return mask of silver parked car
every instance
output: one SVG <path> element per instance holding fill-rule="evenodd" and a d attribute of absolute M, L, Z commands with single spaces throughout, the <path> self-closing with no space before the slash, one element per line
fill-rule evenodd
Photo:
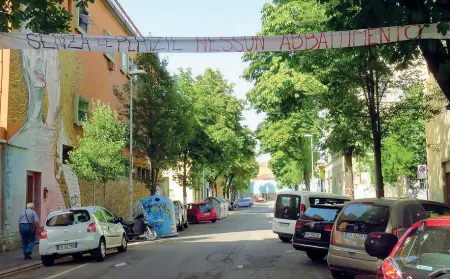
<path fill-rule="evenodd" d="M 366 253 L 364 243 L 369 233 L 376 232 L 382 232 L 393 233 L 399 238 L 415 223 L 432 215 L 439 215 L 446 214 L 450 209 L 444 204 L 428 201 L 424 201 L 412 198 L 392 199 L 386 198 L 374 199 L 362 199 L 349 202 L 343 209 L 337 218 L 331 233 L 330 242 L 330 246 L 328 254 L 328 262 L 333 278 L 353 278 L 357 275 L 364 275 L 375 276 L 379 270 L 382 261 Z"/>

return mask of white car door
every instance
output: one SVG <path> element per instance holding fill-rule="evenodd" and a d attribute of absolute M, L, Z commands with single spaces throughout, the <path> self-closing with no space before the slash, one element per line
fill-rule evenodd
<path fill-rule="evenodd" d="M 105 216 L 108 227 L 110 240 L 111 240 L 111 247 L 116 247 L 120 245 L 122 240 L 122 235 L 121 224 L 117 222 L 117 221 L 113 214 L 112 214 L 107 210 L 103 208 L 102 209 L 103 213 Z"/>
<path fill-rule="evenodd" d="M 104 214 L 101 208 L 93 208 L 92 211 L 93 214 L 97 220 L 99 225 L 101 228 L 101 233 L 102 231 L 104 238 L 105 236 L 106 246 L 107 248 L 111 247 L 111 243 L 110 230 Z"/>

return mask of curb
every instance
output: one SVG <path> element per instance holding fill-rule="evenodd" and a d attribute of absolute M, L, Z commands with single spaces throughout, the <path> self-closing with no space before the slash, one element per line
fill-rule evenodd
<path fill-rule="evenodd" d="M 28 271 L 39 268 L 43 266 L 41 262 L 36 262 L 38 263 L 32 263 L 24 265 L 2 271 L 0 271 L 0 279 L 3 278 L 27 271 Z"/>

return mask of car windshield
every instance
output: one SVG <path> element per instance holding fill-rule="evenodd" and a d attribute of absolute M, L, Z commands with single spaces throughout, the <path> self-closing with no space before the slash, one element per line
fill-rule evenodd
<path fill-rule="evenodd" d="M 319 221 L 334 222 L 334 221 L 338 214 L 340 210 L 341 209 L 335 208 L 327 208 L 313 207 L 309 207 L 306 211 L 302 216 L 301 218 L 306 219 L 317 221 Z"/>
<path fill-rule="evenodd" d="M 46 224 L 48 227 L 67 226 L 75 225 L 76 224 L 88 222 L 90 220 L 90 216 L 87 210 L 75 210 L 73 211 L 67 212 L 63 212 L 55 215 L 51 217 L 47 220 Z"/>
<path fill-rule="evenodd" d="M 399 247 L 394 256 L 394 260 L 402 272 L 411 272 L 411 270 L 419 271 L 423 271 L 424 275 L 427 275 L 438 270 L 445 268 L 450 268 L 450 227 L 433 227 L 421 226 L 413 230 Z"/>
<path fill-rule="evenodd" d="M 280 194 L 277 198 L 274 215 L 275 218 L 293 220 L 297 220 L 300 215 L 300 197 L 296 195 L 284 194 Z"/>
<path fill-rule="evenodd" d="M 365 233 L 377 231 L 385 232 L 389 219 L 389 206 L 384 206 L 372 204 L 355 203 L 353 204 L 348 204 L 344 209 L 337 222 L 337 226 L 338 230 L 343 231 L 364 232 Z"/>

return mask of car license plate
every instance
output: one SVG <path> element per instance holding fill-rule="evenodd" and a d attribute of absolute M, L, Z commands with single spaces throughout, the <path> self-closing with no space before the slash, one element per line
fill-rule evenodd
<path fill-rule="evenodd" d="M 209 213 L 204 213 L 204 216 L 209 216 L 211 214 Z"/>
<path fill-rule="evenodd" d="M 77 248 L 77 243 L 71 243 L 69 244 L 65 244 L 59 245 L 57 246 L 57 250 L 61 250 L 72 249 Z"/>
<path fill-rule="evenodd" d="M 366 234 L 352 233 L 344 233 L 344 238 L 349 239 L 361 240 L 365 240 L 367 236 Z"/>
<path fill-rule="evenodd" d="M 307 238 L 311 238 L 320 239 L 321 237 L 321 233 L 305 232 L 305 233 L 304 237 Z"/>
<path fill-rule="evenodd" d="M 278 227 L 286 228 L 289 227 L 289 223 L 278 223 Z"/>

